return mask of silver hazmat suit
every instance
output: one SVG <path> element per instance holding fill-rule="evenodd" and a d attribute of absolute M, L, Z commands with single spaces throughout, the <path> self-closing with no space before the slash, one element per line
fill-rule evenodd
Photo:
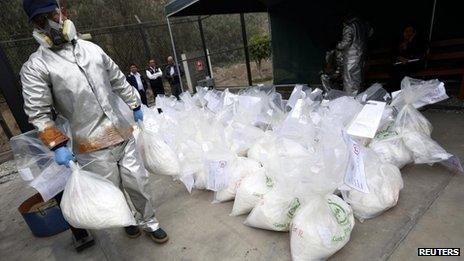
<path fill-rule="evenodd" d="M 41 46 L 36 51 L 23 66 L 20 73 L 23 90 L 24 104 L 24 109 L 30 121 L 39 131 L 39 138 L 51 149 L 60 144 L 67 141 L 68 137 L 59 131 L 54 122 L 52 114 L 53 110 L 67 118 L 70 124 L 73 142 L 73 150 L 78 161 L 89 159 L 95 160 L 94 164 L 88 164 L 89 170 L 109 178 L 117 186 L 127 191 L 134 206 L 142 217 L 138 219 L 146 231 L 155 231 L 158 227 L 158 223 L 154 216 L 154 209 L 147 189 L 148 175 L 137 155 L 138 153 L 133 145 L 132 126 L 123 116 L 118 107 L 118 95 L 132 109 L 137 108 L 141 103 L 137 92 L 126 80 L 125 76 L 111 58 L 98 46 L 90 42 L 82 40 L 77 40 L 72 43 L 67 43 L 58 49 L 52 49 Z"/>
<path fill-rule="evenodd" d="M 367 48 L 367 40 L 372 35 L 373 31 L 372 27 L 365 21 L 356 17 L 350 19 L 344 23 L 342 40 L 337 45 L 337 49 L 343 53 L 343 66 L 342 74 L 344 90 L 349 93 L 353 93 L 359 91 L 363 86 L 364 70 Z"/>

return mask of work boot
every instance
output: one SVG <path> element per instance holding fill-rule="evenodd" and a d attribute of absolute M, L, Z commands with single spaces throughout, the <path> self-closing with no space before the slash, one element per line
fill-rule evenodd
<path fill-rule="evenodd" d="M 96 243 L 93 237 L 88 230 L 78 229 L 74 229 L 72 238 L 73 240 L 73 244 L 76 251 L 79 252 L 92 246 Z"/>
<path fill-rule="evenodd" d="M 161 228 L 159 228 L 153 232 L 148 232 L 150 237 L 155 243 L 162 244 L 167 242 L 169 238 L 168 237 L 167 233 Z"/>
<path fill-rule="evenodd" d="M 140 236 L 141 234 L 140 230 L 138 226 L 129 226 L 124 228 L 127 236 L 130 238 L 136 238 Z"/>

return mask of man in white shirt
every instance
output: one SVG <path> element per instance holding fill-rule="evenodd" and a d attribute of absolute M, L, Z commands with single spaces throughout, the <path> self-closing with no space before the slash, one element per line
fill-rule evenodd
<path fill-rule="evenodd" d="M 145 88 L 145 80 L 142 75 L 138 72 L 138 67 L 134 64 L 133 63 L 130 67 L 130 73 L 126 76 L 127 80 L 139 93 L 143 104 L 147 105 L 147 100 Z"/>
<path fill-rule="evenodd" d="M 146 71 L 147 79 L 148 77 L 153 93 L 155 99 L 157 95 L 164 95 L 165 93 L 162 78 L 163 73 L 161 69 L 156 64 L 156 63 L 154 59 L 150 59 L 149 62 L 149 66 L 147 70 Z"/>

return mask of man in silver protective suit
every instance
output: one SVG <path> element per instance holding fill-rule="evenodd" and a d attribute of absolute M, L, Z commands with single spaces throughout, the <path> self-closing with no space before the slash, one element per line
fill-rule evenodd
<path fill-rule="evenodd" d="M 126 191 L 135 208 L 138 226 L 125 227 L 126 234 L 133 239 L 141 234 L 139 227 L 146 231 L 155 242 L 164 244 L 169 238 L 157 221 L 148 186 L 149 179 L 136 148 L 131 125 L 123 116 L 119 108 L 117 99 L 121 99 L 132 109 L 135 121 L 143 120 L 140 97 L 137 92 L 126 80 L 125 76 L 111 58 L 97 45 L 77 38 L 74 25 L 65 15 L 54 0 L 23 0 L 23 7 L 34 27 L 33 36 L 41 45 L 23 66 L 20 72 L 24 99 L 24 109 L 30 121 L 39 131 L 39 135 L 44 144 L 55 152 L 55 161 L 59 164 L 68 166 L 71 160 L 76 160 L 87 170 L 98 174 L 110 180 L 118 187 Z M 73 148 L 67 148 L 68 137 L 57 129 L 53 118 L 54 112 L 68 119 L 71 129 Z"/>
<path fill-rule="evenodd" d="M 364 67 L 366 58 L 367 44 L 368 38 L 374 33 L 372 28 L 366 21 L 348 14 L 344 20 L 343 27 L 343 33 L 342 40 L 338 43 L 336 48 L 343 53 L 343 66 L 342 70 L 343 86 L 344 91 L 349 93 L 362 92 L 363 90 Z"/>

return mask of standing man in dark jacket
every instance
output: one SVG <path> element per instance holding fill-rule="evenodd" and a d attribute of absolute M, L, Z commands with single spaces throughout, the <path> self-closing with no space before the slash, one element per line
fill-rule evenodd
<path fill-rule="evenodd" d="M 165 75 L 171 87 L 171 94 L 175 96 L 179 100 L 179 96 L 182 92 L 180 82 L 180 74 L 172 56 L 170 56 L 166 59 L 168 64 L 165 69 Z"/>
<path fill-rule="evenodd" d="M 147 78 L 149 79 L 150 85 L 155 99 L 157 95 L 164 95 L 165 93 L 162 78 L 163 73 L 161 69 L 162 68 L 157 67 L 154 59 L 150 59 L 149 62 L 149 66 L 147 70 L 146 71 Z"/>
<path fill-rule="evenodd" d="M 350 14 L 346 16 L 345 20 L 343 23 L 343 33 L 342 40 L 337 44 L 337 48 L 343 55 L 343 90 L 349 93 L 362 92 L 363 90 L 364 67 L 366 58 L 368 38 L 373 34 L 373 29 L 367 22 Z"/>
<path fill-rule="evenodd" d="M 138 71 L 138 67 L 134 64 L 133 63 L 130 67 L 130 73 L 126 76 L 127 82 L 131 85 L 139 92 L 141 100 L 144 105 L 148 106 L 147 101 L 145 86 L 146 86 L 146 82 L 144 78 Z"/>

